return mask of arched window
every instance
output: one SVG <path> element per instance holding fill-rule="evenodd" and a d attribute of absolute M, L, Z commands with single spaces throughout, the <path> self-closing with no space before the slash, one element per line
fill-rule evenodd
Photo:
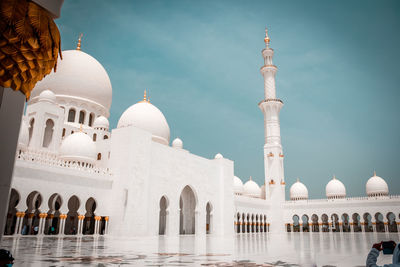
<path fill-rule="evenodd" d="M 64 128 L 63 127 L 62 136 L 63 137 L 64 137 L 66 133 L 66 129 Z"/>
<path fill-rule="evenodd" d="M 84 124 L 85 120 L 85 111 L 81 110 L 79 114 L 79 122 L 80 124 Z"/>
<path fill-rule="evenodd" d="M 101 160 L 101 153 L 98 153 L 97 156 L 97 160 Z"/>
<path fill-rule="evenodd" d="M 106 135 L 105 134 L 103 138 L 104 140 L 108 139 L 108 136 Z"/>
<path fill-rule="evenodd" d="M 71 108 L 69 111 L 68 116 L 68 122 L 74 122 L 75 120 L 75 116 L 76 112 L 75 109 Z"/>
<path fill-rule="evenodd" d="M 54 128 L 54 124 L 53 120 L 49 119 L 46 121 L 46 125 L 44 133 L 43 142 L 42 146 L 46 148 L 51 144 Z"/>
<path fill-rule="evenodd" d="M 96 141 L 97 137 L 97 134 L 95 132 L 93 135 L 93 141 Z"/>
<path fill-rule="evenodd" d="M 89 121 L 88 125 L 91 127 L 93 124 L 94 114 L 92 113 L 90 113 L 89 117 Z"/>
<path fill-rule="evenodd" d="M 33 132 L 34 124 L 35 121 L 34 118 L 32 118 L 29 124 L 29 144 L 30 144 Z"/>

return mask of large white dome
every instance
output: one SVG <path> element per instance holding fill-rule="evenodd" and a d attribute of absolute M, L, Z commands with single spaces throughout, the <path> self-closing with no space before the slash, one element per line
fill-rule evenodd
<path fill-rule="evenodd" d="M 88 163 L 94 163 L 96 159 L 96 145 L 88 135 L 82 132 L 75 132 L 64 139 L 61 144 L 60 149 L 60 158 L 68 161 L 72 161 Z"/>
<path fill-rule="evenodd" d="M 59 98 L 78 100 L 82 99 L 99 104 L 105 108 L 108 114 L 112 100 L 112 86 L 108 74 L 101 64 L 94 58 L 88 54 L 79 50 L 68 50 L 62 52 L 63 58 L 58 60 L 57 65 L 57 72 L 53 71 L 42 80 L 38 82 L 32 92 L 31 97 L 32 101 L 35 97 L 39 96 L 42 91 L 50 90 Z"/>
<path fill-rule="evenodd" d="M 371 197 L 378 196 L 387 196 L 389 193 L 388 186 L 384 179 L 376 175 L 375 171 L 373 176 L 367 181 L 366 186 L 366 191 L 367 195 Z"/>
<path fill-rule="evenodd" d="M 306 186 L 298 180 L 290 187 L 290 199 L 293 200 L 297 200 L 308 199 L 308 190 Z"/>
<path fill-rule="evenodd" d="M 344 184 L 340 181 L 334 176 L 328 183 L 326 186 L 326 197 L 329 199 L 338 198 L 342 198 L 346 197 L 346 190 Z"/>
<path fill-rule="evenodd" d="M 151 133 L 154 141 L 167 145 L 169 144 L 170 138 L 170 129 L 168 125 L 167 121 L 162 112 L 156 107 L 149 102 L 145 100 L 130 106 L 122 115 L 119 120 L 118 124 L 118 128 L 132 126 L 142 129 Z"/>
<path fill-rule="evenodd" d="M 261 190 L 257 183 L 254 182 L 250 176 L 249 181 L 247 181 L 244 185 L 244 191 L 243 193 L 244 195 L 256 198 L 260 198 L 261 194 Z"/>
<path fill-rule="evenodd" d="M 243 194 L 243 189 L 244 191 L 243 184 L 243 183 L 241 179 L 236 176 L 234 176 L 233 182 L 233 186 L 234 192 L 235 194 L 239 194 L 239 195 Z"/>

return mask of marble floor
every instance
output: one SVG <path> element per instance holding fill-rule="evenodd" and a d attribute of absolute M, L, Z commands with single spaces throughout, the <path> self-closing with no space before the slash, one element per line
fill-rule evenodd
<path fill-rule="evenodd" d="M 101 236 L 97 237 L 86 236 L 82 237 L 47 237 L 25 236 L 17 238 L 5 237 L 1 240 L 1 247 L 10 250 L 16 259 L 14 266 L 326 266 L 335 266 L 346 267 L 365 266 L 366 255 L 373 243 L 383 240 L 390 240 L 399 241 L 399 235 L 395 233 L 297 233 L 278 234 L 258 233 L 256 234 L 237 234 L 232 237 L 207 235 L 208 236 L 150 237 L 126 238 Z M 391 263 L 391 255 L 380 255 L 378 264 Z"/>

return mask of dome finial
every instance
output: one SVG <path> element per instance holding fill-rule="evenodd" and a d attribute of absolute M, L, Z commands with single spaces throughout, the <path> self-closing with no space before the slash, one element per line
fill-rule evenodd
<path fill-rule="evenodd" d="M 143 101 L 147 101 L 147 93 L 145 88 L 144 93 Z"/>
<path fill-rule="evenodd" d="M 83 132 L 83 124 L 81 122 L 79 131 L 82 132 Z"/>
<path fill-rule="evenodd" d="M 333 178 L 333 180 L 336 180 L 336 177 L 334 173 Z"/>
<path fill-rule="evenodd" d="M 299 178 L 297 178 L 297 182 L 300 182 Z"/>
<path fill-rule="evenodd" d="M 270 39 L 268 33 L 268 29 L 269 28 L 265 27 L 265 36 L 264 41 L 266 45 L 266 48 L 269 48 Z"/>
<path fill-rule="evenodd" d="M 83 33 L 81 33 L 79 37 L 77 46 L 76 50 L 79 50 L 80 52 L 81 48 L 81 39 L 83 35 Z"/>
<path fill-rule="evenodd" d="M 249 180 L 252 181 L 252 176 L 251 177 L 250 175 Z"/>
<path fill-rule="evenodd" d="M 374 173 L 373 176 L 376 176 L 376 171 L 374 169 Z"/>

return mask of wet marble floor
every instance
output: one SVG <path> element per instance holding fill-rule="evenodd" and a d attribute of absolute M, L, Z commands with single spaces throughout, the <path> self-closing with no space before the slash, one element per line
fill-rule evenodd
<path fill-rule="evenodd" d="M 95 237 L 88 236 L 80 237 L 47 237 L 25 236 L 17 238 L 5 237 L 1 240 L 1 247 L 10 250 L 16 259 L 14 266 L 327 266 L 353 266 L 365 266 L 365 259 L 373 243 L 384 240 L 390 240 L 399 241 L 399 235 L 395 233 L 297 233 L 278 234 L 259 233 L 255 234 L 238 234 L 230 237 L 209 235 L 205 236 L 153 237 L 128 238 L 99 236 Z M 391 255 L 381 255 L 377 264 L 391 263 Z"/>

